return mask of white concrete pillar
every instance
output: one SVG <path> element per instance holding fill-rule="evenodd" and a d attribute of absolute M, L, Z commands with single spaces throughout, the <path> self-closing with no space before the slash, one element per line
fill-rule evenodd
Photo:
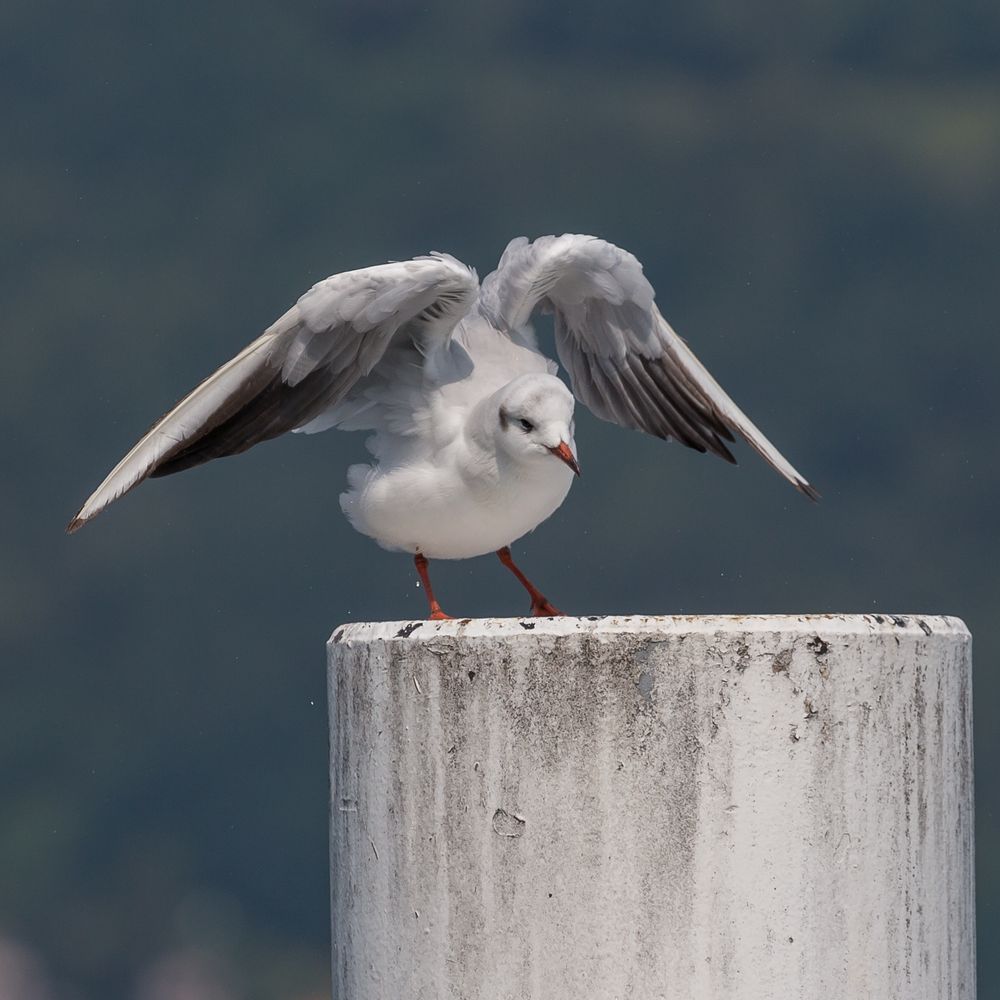
<path fill-rule="evenodd" d="M 330 826 L 335 1000 L 973 1000 L 975 996 L 970 636 L 954 618 L 865 616 L 654 617 L 359 624 L 338 629 L 329 645 L 332 794 Z"/>

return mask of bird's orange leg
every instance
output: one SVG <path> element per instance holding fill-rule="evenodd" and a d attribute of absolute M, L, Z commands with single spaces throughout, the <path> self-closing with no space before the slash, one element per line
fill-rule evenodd
<path fill-rule="evenodd" d="M 564 613 L 555 608 L 521 571 L 514 562 L 509 547 L 502 547 L 496 553 L 502 564 L 512 572 L 528 592 L 531 598 L 531 616 L 541 617 L 564 616 Z"/>
<path fill-rule="evenodd" d="M 453 617 L 444 613 L 433 592 L 430 581 L 428 570 L 428 560 L 421 553 L 417 553 L 414 557 L 416 568 L 426 592 L 430 608 L 429 620 L 449 620 Z"/>

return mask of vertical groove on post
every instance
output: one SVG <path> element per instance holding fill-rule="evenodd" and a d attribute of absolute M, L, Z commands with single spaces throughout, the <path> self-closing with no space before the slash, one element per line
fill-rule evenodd
<path fill-rule="evenodd" d="M 970 636 L 957 618 L 854 616 L 550 619 L 350 625 L 336 631 L 329 645 L 333 950 L 335 1000 L 748 1000 L 841 998 L 883 1000 L 974 1000 L 975 990 Z"/>

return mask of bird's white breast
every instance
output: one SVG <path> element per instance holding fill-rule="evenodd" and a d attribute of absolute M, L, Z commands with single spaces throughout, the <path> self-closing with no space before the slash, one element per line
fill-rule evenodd
<path fill-rule="evenodd" d="M 475 471 L 463 467 L 446 454 L 439 454 L 435 463 L 428 460 L 389 467 L 353 466 L 349 471 L 350 490 L 340 496 L 342 509 L 357 530 L 372 537 L 386 548 L 424 554 L 427 558 L 460 559 L 482 555 L 506 546 L 534 529 L 562 504 L 574 479 L 572 471 L 557 459 L 548 457 L 532 465 L 507 466 Z"/>

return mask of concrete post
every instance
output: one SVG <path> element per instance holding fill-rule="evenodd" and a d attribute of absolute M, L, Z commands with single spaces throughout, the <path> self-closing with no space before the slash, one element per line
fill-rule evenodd
<path fill-rule="evenodd" d="M 335 1000 L 972 1000 L 975 996 L 970 635 L 957 618 L 864 616 L 652 617 L 356 624 L 337 630 L 329 645 L 332 799 L 330 828 Z"/>

